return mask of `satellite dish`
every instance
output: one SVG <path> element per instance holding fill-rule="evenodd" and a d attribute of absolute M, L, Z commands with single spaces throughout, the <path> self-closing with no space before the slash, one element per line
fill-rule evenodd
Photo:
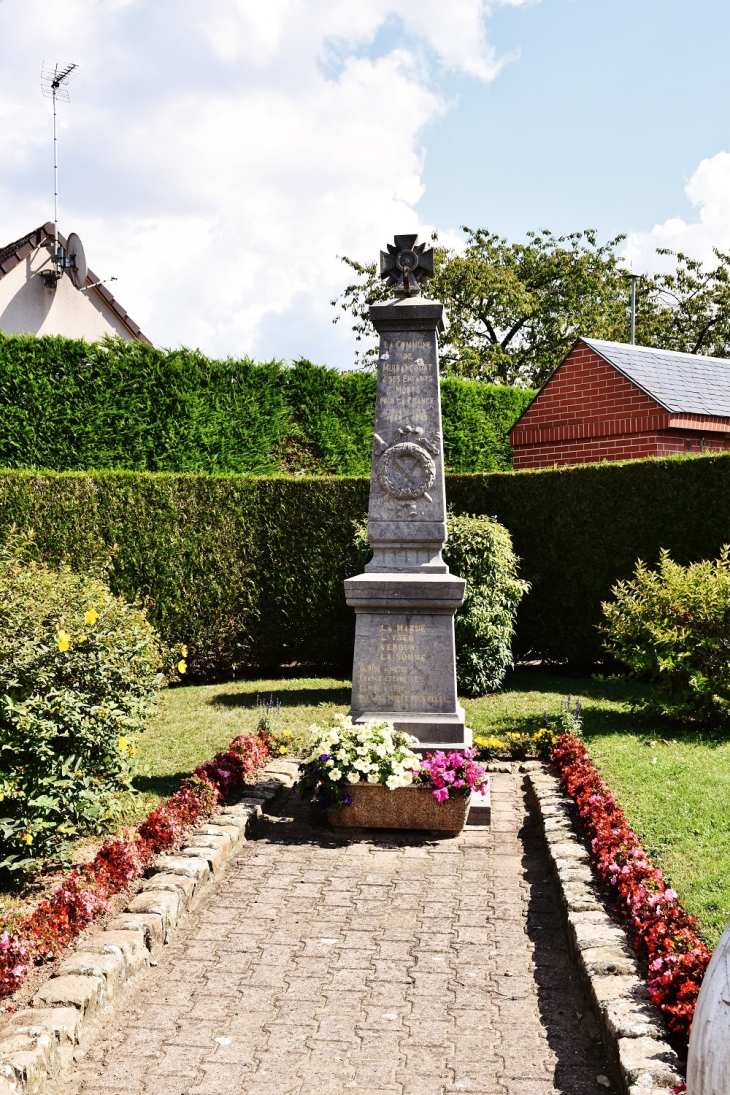
<path fill-rule="evenodd" d="M 88 267 L 83 246 L 79 236 L 75 233 L 71 233 L 68 238 L 66 251 L 67 261 L 67 268 L 72 281 L 77 289 L 82 289 L 85 287 L 88 274 Z"/>

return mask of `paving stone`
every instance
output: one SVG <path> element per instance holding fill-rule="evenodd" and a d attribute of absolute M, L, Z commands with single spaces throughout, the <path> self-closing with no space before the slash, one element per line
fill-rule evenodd
<path fill-rule="evenodd" d="M 54 1077 L 59 1074 L 61 1065 L 58 1045 L 49 1033 L 44 1032 L 36 1035 L 21 1033 L 14 1033 L 0 1039 L 0 1079 L 4 1081 L 13 1092 L 22 1091 L 32 1095 L 45 1089 L 48 1076 Z"/>
<path fill-rule="evenodd" d="M 181 893 L 185 907 L 189 905 L 196 891 L 196 878 L 188 874 L 181 874 L 158 872 L 148 879 L 144 880 L 141 887 L 142 893 L 151 890 L 167 890 Z"/>
<path fill-rule="evenodd" d="M 116 917 L 106 925 L 107 930 L 137 931 L 143 933 L 147 948 L 151 951 L 163 943 L 165 935 L 163 917 L 155 913 L 140 914 L 125 912 Z"/>
<path fill-rule="evenodd" d="M 178 858 L 188 857 L 196 859 L 201 859 L 207 862 L 210 872 L 215 875 L 222 869 L 224 862 L 224 857 L 220 848 L 215 847 L 191 845 L 183 848 L 178 852 Z"/>
<path fill-rule="evenodd" d="M 101 1021 L 94 1045 L 101 1056 L 76 1063 L 63 1094 L 139 1091 L 141 1095 L 313 1095 L 497 1095 L 596 1095 L 595 1076 L 611 1072 L 599 1046 L 576 1017 L 588 1008 L 571 954 L 562 910 L 553 885 L 536 809 L 529 805 L 518 771 L 493 774 L 493 801 L 500 834 L 468 829 L 459 839 L 436 840 L 417 834 L 341 835 L 310 825 L 308 810 L 277 784 L 282 821 L 274 811 L 261 818 L 255 838 L 240 842 L 223 878 L 202 892 L 153 968 L 136 983 L 120 1017 Z M 187 856 L 158 857 L 159 883 L 186 896 L 210 874 L 209 863 L 193 853 L 221 849 L 190 845 Z M 604 989 L 606 1022 L 629 1024 L 643 1012 L 609 1012 L 613 994 Z M 154 878 L 141 891 L 154 899 Z M 569 870 L 586 870 L 573 856 Z M 618 971 L 603 980 L 625 981 Z"/>
<path fill-rule="evenodd" d="M 154 868 L 160 873 L 186 875 L 195 880 L 196 890 L 210 879 L 211 871 L 206 857 L 159 855 L 154 862 Z"/>

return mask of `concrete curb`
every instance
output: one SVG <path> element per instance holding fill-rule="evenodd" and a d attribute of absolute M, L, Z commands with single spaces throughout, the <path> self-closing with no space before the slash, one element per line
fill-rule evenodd
<path fill-rule="evenodd" d="M 297 779 L 298 761 L 272 761 L 262 772 L 268 778 L 251 786 L 236 804 L 220 808 L 210 820 L 189 832 L 179 853 L 158 856 L 152 865 L 153 871 L 124 911 L 94 935 L 84 939 L 37 992 L 30 1008 L 24 1008 L 7 1019 L 0 1030 L 0 1095 L 38 1095 L 60 1080 L 95 1024 L 119 1005 L 125 989 L 157 961 L 154 955 L 162 945 L 168 943 L 184 916 L 207 893 L 211 882 L 218 878 L 235 849 L 245 841 L 263 808 L 284 786 L 291 787 Z"/>
<path fill-rule="evenodd" d="M 541 818 L 551 868 L 565 913 L 571 950 L 589 990 L 608 1053 L 625 1095 L 663 1095 L 684 1082 L 678 1057 L 668 1041 L 664 1021 L 660 1011 L 650 1000 L 645 981 L 640 975 L 633 949 L 624 930 L 612 920 L 605 909 L 587 853 L 574 828 L 574 802 L 562 792 L 559 780 L 549 774 L 542 763 L 530 762 L 521 766 Z"/>

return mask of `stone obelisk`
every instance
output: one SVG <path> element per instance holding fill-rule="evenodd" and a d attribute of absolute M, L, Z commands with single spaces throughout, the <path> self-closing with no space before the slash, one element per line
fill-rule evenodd
<path fill-rule="evenodd" d="M 374 554 L 364 573 L 345 581 L 346 601 L 357 612 L 351 712 L 354 721 L 385 718 L 419 739 L 422 748 L 459 748 L 471 744 L 456 691 L 454 613 L 464 600 L 465 580 L 451 575 L 440 554 L 447 537 L 437 335 L 443 328 L 443 305 L 421 298 L 421 283 L 433 274 L 433 253 L 413 235 L 402 235 L 380 255 L 380 275 L 393 288 L 394 300 L 370 307 L 371 320 L 380 334 L 375 422 L 367 535 Z"/>

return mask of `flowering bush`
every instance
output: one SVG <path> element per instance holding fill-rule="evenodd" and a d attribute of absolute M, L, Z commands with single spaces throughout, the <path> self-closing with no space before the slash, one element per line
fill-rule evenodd
<path fill-rule="evenodd" d="M 55 890 L 52 897 L 41 902 L 34 912 L 0 933 L 0 997 L 8 995 L 19 988 L 32 965 L 54 957 L 65 947 L 94 919 L 108 908 L 107 899 L 142 874 L 153 857 L 176 844 L 187 828 L 209 814 L 226 795 L 241 789 L 250 775 L 268 756 L 268 742 L 262 737 L 239 736 L 232 741 L 227 750 L 197 768 L 176 794 L 153 810 L 130 837 L 110 839 L 104 842 L 91 863 L 73 871 Z"/>
<path fill-rule="evenodd" d="M 300 789 L 304 799 L 313 799 L 324 810 L 338 810 L 352 802 L 349 786 L 362 782 L 381 784 L 392 790 L 419 782 L 432 786 L 434 795 L 440 803 L 449 798 L 450 792 L 468 794 L 475 788 L 487 793 L 487 774 L 474 760 L 476 750 L 428 753 L 423 760 L 412 750 L 418 743 L 416 737 L 394 730 L 392 723 L 373 721 L 355 726 L 349 716 L 335 715 L 335 726 L 325 730 L 317 726 L 311 727 L 314 738 L 309 758 L 300 767 L 301 774 Z"/>
<path fill-rule="evenodd" d="M 12 531 L 0 551 L 0 869 L 25 869 L 52 854 L 61 854 L 64 843 L 82 831 L 98 830 L 118 808 L 120 790 L 128 788 L 134 771 L 135 741 L 156 705 L 159 689 L 185 669 L 184 648 L 173 650 L 162 645 L 142 609 L 113 595 L 101 575 L 76 574 L 67 567 L 51 569 L 34 558 L 33 536 Z"/>
<path fill-rule="evenodd" d="M 382 784 L 391 789 L 410 785 L 420 767 L 420 758 L 411 747 L 418 744 L 417 739 L 407 734 L 394 730 L 392 723 L 385 721 L 373 721 L 359 725 L 353 724 L 350 716 L 336 715 L 334 725 L 327 730 L 315 725 L 311 727 L 312 738 L 310 755 L 301 766 L 300 791 L 305 799 L 313 799 L 324 810 L 339 809 L 351 803 L 348 786 L 362 781 L 374 784 Z"/>
<path fill-rule="evenodd" d="M 615 907 L 630 932 L 637 955 L 648 969 L 648 985 L 652 999 L 664 1013 L 679 1048 L 686 1047 L 697 998 L 704 974 L 712 954 L 695 932 L 696 921 L 680 905 L 676 893 L 665 884 L 662 871 L 653 864 L 588 755 L 582 742 L 574 734 L 564 733 L 558 738 L 552 757 L 566 791 L 574 799 L 590 842 L 593 864 L 598 874 L 615 895 Z"/>
<path fill-rule="evenodd" d="M 479 759 L 486 760 L 495 758 L 518 759 L 549 757 L 556 738 L 554 731 L 550 727 L 542 726 L 522 730 L 505 732 L 499 736 L 493 735 L 478 735 L 474 737 L 474 743 Z"/>
<path fill-rule="evenodd" d="M 474 747 L 460 751 L 426 753 L 419 770 L 419 781 L 431 785 L 433 789 L 433 796 L 440 802 L 444 802 L 455 792 L 465 796 L 478 789 L 484 796 L 488 787 L 488 776 L 482 767 L 474 761 L 477 751 Z"/>
<path fill-rule="evenodd" d="M 545 710 L 541 722 L 529 719 L 524 729 L 506 732 L 499 736 L 475 736 L 474 741 L 480 759 L 484 760 L 492 758 L 514 758 L 518 759 L 535 758 L 549 758 L 558 736 L 563 733 L 570 733 L 579 736 L 581 732 L 582 714 L 581 700 L 577 699 L 573 703 L 570 695 L 565 701 L 561 701 L 559 711 L 554 715 L 549 715 Z"/>

